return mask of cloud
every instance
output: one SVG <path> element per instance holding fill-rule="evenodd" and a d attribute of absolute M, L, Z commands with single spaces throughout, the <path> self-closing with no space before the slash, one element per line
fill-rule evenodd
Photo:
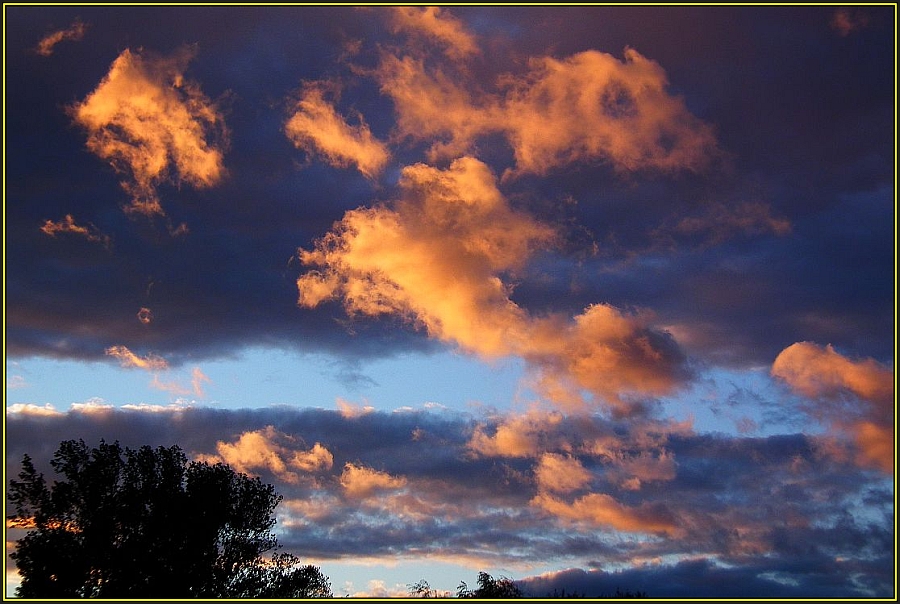
<path fill-rule="evenodd" d="M 683 593 L 678 584 L 654 581 L 645 563 L 664 574 L 680 562 L 699 559 L 749 578 L 779 570 L 808 589 L 820 585 L 822 565 L 844 559 L 829 578 L 832 594 L 885 594 L 892 584 L 893 492 L 883 478 L 819 455 L 810 438 L 797 434 L 759 438 L 679 432 L 673 425 L 667 434 L 666 453 L 679 460 L 676 474 L 670 481 L 647 481 L 637 493 L 604 478 L 617 462 L 607 453 L 653 451 L 658 458 L 664 424 L 635 426 L 595 416 L 558 416 L 557 423 L 533 421 L 542 427 L 536 456 L 491 458 L 466 454 L 474 423 L 488 420 L 456 412 L 373 413 L 348 419 L 335 410 L 283 407 L 231 410 L 191 406 L 154 410 L 112 408 L 95 401 L 90 413 L 79 407 L 51 415 L 6 412 L 7 471 L 14 476 L 23 453 L 30 453 L 40 472 L 50 472 L 49 460 L 61 440 L 72 438 L 119 440 L 125 446 L 180 444 L 192 458 L 228 462 L 273 484 L 285 499 L 277 510 L 279 538 L 286 549 L 315 560 L 354 561 L 388 556 L 393 560 L 443 560 L 476 568 L 526 568 L 537 563 L 559 568 L 601 559 L 603 568 L 633 569 L 636 573 L 618 587 L 645 590 L 654 598 Z M 565 493 L 539 488 L 535 468 L 553 466 L 552 459 L 577 475 L 576 459 L 593 476 L 579 488 Z M 698 569 L 688 575 L 700 582 L 711 573 Z M 410 436 L 418 426 L 427 436 L 417 440 Z M 834 497 L 839 491 L 863 496 Z M 562 481 L 559 485 L 568 488 L 579 481 Z"/>
<path fill-rule="evenodd" d="M 408 483 L 404 477 L 393 476 L 385 472 L 378 471 L 371 468 L 347 462 L 340 477 L 340 483 L 348 497 L 356 499 L 365 498 L 378 491 L 402 489 Z"/>
<path fill-rule="evenodd" d="M 11 414 L 17 415 L 44 416 L 50 417 L 63 415 L 63 412 L 57 411 L 49 402 L 42 406 L 29 403 L 16 403 L 6 407 L 6 413 L 8 417 Z"/>
<path fill-rule="evenodd" d="M 843 38 L 866 27 L 869 25 L 869 16 L 865 11 L 858 9 L 854 9 L 843 7 L 835 10 L 830 23 L 831 27 Z"/>
<path fill-rule="evenodd" d="M 446 171 L 421 164 L 405 167 L 400 178 L 401 196 L 393 205 L 348 211 L 334 230 L 317 242 L 313 250 L 299 250 L 300 261 L 311 269 L 297 280 L 300 306 L 311 308 L 333 298 L 339 298 L 350 315 L 398 315 L 425 329 L 429 336 L 485 358 L 515 355 L 524 358 L 538 375 L 537 386 L 544 396 L 572 410 L 592 404 L 609 404 L 616 413 L 630 414 L 640 409 L 628 396 L 669 393 L 683 377 L 682 357 L 670 337 L 652 330 L 644 313 L 626 314 L 604 303 L 593 305 L 572 320 L 559 315 L 533 317 L 510 299 L 512 287 L 504 282 L 524 268 L 535 251 L 553 245 L 556 235 L 554 229 L 511 207 L 497 187 L 496 179 L 484 163 L 468 156 L 453 161 Z M 581 396 L 584 389 L 591 391 L 590 401 Z"/>
<path fill-rule="evenodd" d="M 223 461 L 239 472 L 258 474 L 262 470 L 266 470 L 287 483 L 296 484 L 301 480 L 300 472 L 307 474 L 330 470 L 333 464 L 333 456 L 329 450 L 317 442 L 312 449 L 306 450 L 298 448 L 298 441 L 293 437 L 277 430 L 270 424 L 261 430 L 245 432 L 232 444 L 221 441 L 216 443 L 216 455 L 201 456 L 201 461 Z"/>
<path fill-rule="evenodd" d="M 464 59 L 472 55 L 480 54 L 480 50 L 472 34 L 468 32 L 463 22 L 440 8 L 435 6 L 419 8 L 406 6 L 407 7 L 393 7 L 390 17 L 392 28 L 395 33 L 402 31 L 414 36 L 418 36 L 443 47 L 447 56 L 456 60 Z"/>
<path fill-rule="evenodd" d="M 171 180 L 198 188 L 212 187 L 224 177 L 223 152 L 211 138 L 225 139 L 226 131 L 222 117 L 213 103 L 204 96 L 197 85 L 185 79 L 183 73 L 191 57 L 191 52 L 183 51 L 170 57 L 155 57 L 125 49 L 113 63 L 107 75 L 94 91 L 70 109 L 75 121 L 88 131 L 87 148 L 101 158 L 109 161 L 116 170 L 127 175 L 121 186 L 133 197 L 125 211 L 148 215 L 165 215 L 157 191 L 158 186 Z"/>
<path fill-rule="evenodd" d="M 187 396 L 192 394 L 199 398 L 205 398 L 205 392 L 202 385 L 205 383 L 211 383 L 210 378 L 204 374 L 199 367 L 193 367 L 191 374 L 190 385 L 189 387 L 178 381 L 162 381 L 159 376 L 155 374 L 150 385 L 151 387 L 171 393 L 177 396 Z M 167 369 L 167 367 L 162 367 L 162 369 Z"/>
<path fill-rule="evenodd" d="M 122 367 L 131 368 L 138 368 L 150 371 L 156 371 L 168 369 L 168 364 L 166 360 L 156 355 L 150 354 L 145 357 L 141 357 L 135 354 L 126 347 L 117 345 L 106 349 L 105 354 L 119 359 Z"/>
<path fill-rule="evenodd" d="M 589 483 L 592 477 L 590 472 L 586 470 L 578 459 L 568 456 L 550 453 L 544 453 L 535 469 L 535 477 L 540 491 L 544 491 L 560 493 L 566 493 L 577 490 Z"/>
<path fill-rule="evenodd" d="M 354 404 L 339 397 L 336 400 L 336 405 L 342 417 L 349 419 L 362 416 L 374 412 L 375 408 L 369 405 Z"/>
<path fill-rule="evenodd" d="M 146 325 L 152 323 L 152 312 L 149 308 L 141 307 L 136 316 L 139 322 Z"/>
<path fill-rule="evenodd" d="M 497 93 L 479 91 L 463 77 L 441 66 L 429 66 L 420 58 L 385 53 L 375 74 L 383 92 L 393 99 L 397 115 L 396 129 L 400 138 L 433 142 L 428 155 L 431 161 L 446 159 L 472 152 L 479 137 L 498 133 L 504 135 L 514 152 L 516 167 L 513 172 L 545 175 L 551 170 L 577 162 L 606 160 L 619 171 L 654 170 L 704 170 L 719 153 L 713 129 L 689 112 L 682 100 L 666 92 L 668 82 L 661 66 L 627 47 L 624 62 L 599 51 L 585 51 L 561 60 L 550 57 L 531 58 L 528 72 L 520 76 L 509 74 L 501 78 Z"/>
<path fill-rule="evenodd" d="M 359 125 L 351 126 L 337 113 L 332 105 L 325 99 L 326 85 L 322 83 L 307 83 L 303 88 L 301 99 L 297 103 L 295 111 L 285 124 L 285 132 L 296 147 L 310 153 L 318 153 L 331 165 L 341 167 L 355 165 L 360 172 L 369 178 L 374 178 L 383 170 L 390 158 L 390 153 L 385 145 L 376 139 L 361 116 Z"/>
<path fill-rule="evenodd" d="M 80 41 L 83 37 L 88 27 L 86 24 L 77 19 L 68 28 L 50 33 L 40 40 L 36 49 L 37 53 L 42 56 L 51 56 L 53 53 L 57 44 L 64 41 Z"/>
<path fill-rule="evenodd" d="M 665 236 L 667 230 L 679 237 L 699 239 L 703 245 L 717 245 L 738 235 L 753 236 L 772 234 L 782 237 L 788 235 L 792 230 L 791 222 L 785 218 L 774 217 L 768 204 L 760 202 L 746 202 L 737 204 L 713 204 L 701 215 L 681 217 L 671 228 L 664 228 L 657 231 L 657 236 Z"/>
<path fill-rule="evenodd" d="M 57 222 L 47 219 L 41 229 L 47 235 L 53 237 L 60 233 L 69 233 L 81 236 L 89 241 L 101 243 L 104 247 L 109 248 L 111 243 L 110 237 L 102 233 L 93 225 L 89 223 L 88 226 L 82 226 L 77 224 L 71 214 L 67 214 L 64 219 Z"/>
<path fill-rule="evenodd" d="M 547 493 L 540 493 L 532 500 L 532 504 L 561 519 L 587 523 L 604 528 L 633 533 L 660 533 L 676 535 L 681 531 L 667 509 L 662 505 L 652 506 L 644 505 L 634 508 L 623 505 L 608 495 L 592 493 L 577 499 L 571 503 L 567 503 Z"/>
<path fill-rule="evenodd" d="M 894 467 L 894 433 L 893 428 L 894 374 L 889 368 L 872 359 L 852 360 L 840 354 L 830 345 L 823 348 L 811 342 L 798 342 L 783 350 L 774 361 L 771 371 L 773 376 L 782 380 L 795 391 L 815 402 L 812 413 L 823 415 L 838 430 L 848 433 L 858 449 L 857 462 L 864 466 L 875 467 L 892 474 Z M 860 402 L 845 404 L 844 398 L 849 395 Z"/>

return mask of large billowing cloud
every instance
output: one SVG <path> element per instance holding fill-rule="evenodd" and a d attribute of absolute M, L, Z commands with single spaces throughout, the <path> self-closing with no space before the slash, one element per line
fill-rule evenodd
<path fill-rule="evenodd" d="M 537 374 L 536 387 L 543 396 L 570 409 L 582 408 L 585 403 L 609 404 L 617 414 L 635 411 L 628 395 L 658 395 L 670 392 L 680 381 L 681 361 L 675 342 L 652 330 L 646 316 L 625 313 L 608 305 L 593 305 L 572 320 L 559 315 L 533 316 L 512 301 L 512 280 L 536 251 L 554 244 L 554 229 L 513 208 L 498 189 L 495 177 L 484 163 L 468 156 L 455 160 L 446 171 L 420 164 L 403 169 L 400 182 L 403 196 L 392 205 L 348 211 L 333 232 L 322 238 L 313 250 L 300 250 L 300 260 L 312 269 L 298 279 L 299 305 L 312 308 L 327 300 L 339 297 L 349 314 L 398 315 L 422 326 L 430 336 L 486 358 L 517 355 L 529 362 Z"/>
<path fill-rule="evenodd" d="M 88 131 L 87 147 L 95 154 L 111 163 L 116 170 L 127 175 L 121 186 L 133 197 L 125 210 L 150 216 L 164 213 L 157 191 L 158 186 L 171 180 L 200 188 L 217 184 L 225 174 L 222 145 L 226 131 L 222 116 L 212 102 L 203 95 L 198 85 L 185 79 L 184 72 L 192 53 L 185 51 L 169 57 L 155 57 L 126 49 L 112 64 L 107 75 L 92 93 L 71 108 L 75 121 Z"/>
<path fill-rule="evenodd" d="M 783 350 L 772 365 L 772 375 L 782 380 L 796 391 L 815 402 L 811 412 L 833 423 L 835 427 L 850 434 L 858 450 L 857 461 L 862 465 L 875 467 L 892 474 L 894 467 L 894 437 L 893 426 L 894 374 L 889 368 L 872 359 L 852 360 L 840 354 L 831 346 L 822 347 L 810 342 L 798 342 Z"/>
<path fill-rule="evenodd" d="M 330 164 L 341 167 L 355 165 L 361 173 L 370 178 L 374 178 L 382 171 L 390 157 L 388 149 L 372 135 L 364 120 L 360 117 L 360 124 L 355 126 L 348 124 L 325 98 L 325 84 L 310 83 L 305 86 L 294 112 L 289 118 L 285 126 L 286 134 L 298 148 L 320 154 Z"/>
<path fill-rule="evenodd" d="M 431 143 L 429 157 L 434 161 L 473 152 L 478 138 L 497 133 L 504 135 L 514 152 L 517 172 L 544 174 L 555 168 L 582 161 L 607 161 L 620 171 L 651 169 L 667 171 L 704 169 L 719 152 L 712 128 L 691 114 L 682 100 L 668 93 L 666 76 L 660 65 L 630 48 L 625 50 L 623 62 L 602 51 L 586 51 L 564 59 L 541 57 L 531 59 L 527 74 L 502 76 L 495 92 L 485 91 L 469 83 L 449 65 L 430 65 L 422 56 L 385 53 L 376 73 L 382 91 L 393 100 L 397 115 L 396 127 L 399 137 Z"/>

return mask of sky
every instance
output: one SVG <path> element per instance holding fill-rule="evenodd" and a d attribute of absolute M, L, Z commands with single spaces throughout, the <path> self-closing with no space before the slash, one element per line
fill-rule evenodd
<path fill-rule="evenodd" d="M 658 598 L 748 598 L 895 597 L 894 375 L 896 278 L 896 6 L 610 7 L 4 6 L 4 144 L 5 482 L 16 475 L 26 452 L 44 469 L 61 440 L 182 447 L 193 460 L 220 461 L 277 486 L 279 542 L 330 577 L 335 596 L 403 596 L 421 578 L 443 593 L 475 585 L 478 571 L 514 578 L 535 597 L 560 589 L 597 596 L 627 589 Z M 10 595 L 19 579 L 7 555 L 6 589 Z M 7 554 L 20 535 L 6 530 Z"/>

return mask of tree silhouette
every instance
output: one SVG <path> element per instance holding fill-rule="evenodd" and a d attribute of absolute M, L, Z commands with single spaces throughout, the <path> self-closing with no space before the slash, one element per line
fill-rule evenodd
<path fill-rule="evenodd" d="M 62 442 L 50 463 L 61 479 L 49 486 L 28 455 L 24 455 L 19 480 L 12 480 L 8 497 L 17 513 L 9 519 L 13 526 L 30 529 L 11 554 L 23 579 L 15 594 L 29 598 L 65 598 L 88 597 L 117 598 L 267 597 L 332 597 L 329 580 L 313 565 L 303 566 L 293 554 L 276 554 L 267 560 L 262 554 L 278 549 L 273 511 L 281 499 L 272 486 L 236 472 L 227 465 L 189 461 L 179 447 L 145 447 L 135 450 L 103 442 L 92 450 L 82 440 Z"/>
<path fill-rule="evenodd" d="M 478 588 L 474 590 L 470 590 L 465 582 L 461 582 L 457 589 L 457 597 L 462 598 L 490 598 L 494 599 L 505 598 L 521 598 L 525 595 L 512 579 L 505 577 L 501 577 L 496 579 L 489 574 L 483 571 L 478 573 Z"/>

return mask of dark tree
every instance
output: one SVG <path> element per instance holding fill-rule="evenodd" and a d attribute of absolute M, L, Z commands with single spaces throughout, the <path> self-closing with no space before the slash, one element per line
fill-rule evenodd
<path fill-rule="evenodd" d="M 237 472 L 225 464 L 190 462 L 179 447 L 123 449 L 118 442 L 91 449 L 82 441 L 63 441 L 50 463 L 60 477 L 50 487 L 25 454 L 18 480 L 12 480 L 8 497 L 17 512 L 10 519 L 14 525 L 30 529 L 12 554 L 22 578 L 16 595 L 28 598 L 149 598 L 332 597 L 329 580 L 314 566 L 302 566 L 297 558 L 289 554 L 262 555 L 279 548 L 272 530 L 275 523 L 273 511 L 281 499 L 272 486 Z"/>
<path fill-rule="evenodd" d="M 478 588 L 474 590 L 470 590 L 465 582 L 461 582 L 457 589 L 457 597 L 462 598 L 485 598 L 498 599 L 521 598 L 525 595 L 512 579 L 505 577 L 501 577 L 496 579 L 486 572 L 479 572 L 478 579 Z"/>

